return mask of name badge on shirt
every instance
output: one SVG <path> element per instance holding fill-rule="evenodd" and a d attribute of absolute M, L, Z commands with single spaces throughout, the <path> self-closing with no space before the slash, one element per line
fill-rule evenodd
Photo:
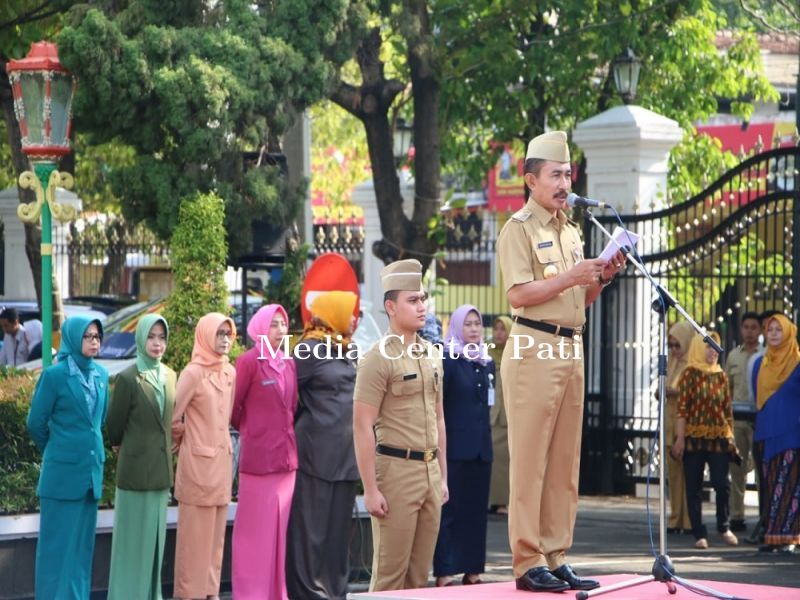
<path fill-rule="evenodd" d="M 404 374 L 403 377 L 403 381 L 407 381 L 416 379 L 417 378 L 417 374 L 415 373 L 411 373 L 409 374 Z"/>
<path fill-rule="evenodd" d="M 276 380 L 274 379 L 266 379 L 261 381 L 261 385 L 263 386 L 267 386 L 276 384 Z"/>
<path fill-rule="evenodd" d="M 554 244 L 552 240 L 547 240 L 549 241 L 539 242 L 537 245 L 537 249 L 543 249 L 553 247 Z"/>
<path fill-rule="evenodd" d="M 494 376 L 490 373 L 488 376 L 489 381 L 488 396 L 488 406 L 494 406 L 495 402 L 495 393 L 494 380 Z"/>

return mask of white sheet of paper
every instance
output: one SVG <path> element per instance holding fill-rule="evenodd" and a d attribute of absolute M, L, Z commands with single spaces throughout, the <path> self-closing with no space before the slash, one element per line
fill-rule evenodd
<path fill-rule="evenodd" d="M 604 260 L 604 262 L 609 262 L 619 250 L 619 246 L 625 247 L 630 250 L 632 248 L 631 243 L 635 246 L 638 242 L 640 236 L 629 230 L 622 229 L 621 227 L 617 226 L 612 233 L 612 239 L 618 242 L 610 241 L 609 242 L 598 257 Z"/>

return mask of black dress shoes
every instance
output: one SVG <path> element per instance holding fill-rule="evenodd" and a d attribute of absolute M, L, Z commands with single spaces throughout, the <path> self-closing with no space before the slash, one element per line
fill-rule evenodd
<path fill-rule="evenodd" d="M 567 583 L 572 590 L 593 590 L 601 585 L 598 581 L 590 579 L 583 579 L 578 577 L 569 564 L 565 564 L 551 572 L 557 578 Z"/>
<path fill-rule="evenodd" d="M 538 592 L 542 591 L 547 592 L 560 592 L 565 591 L 570 588 L 569 584 L 554 575 L 547 567 L 542 566 L 529 569 L 524 575 L 516 579 L 516 589 L 525 591 Z"/>

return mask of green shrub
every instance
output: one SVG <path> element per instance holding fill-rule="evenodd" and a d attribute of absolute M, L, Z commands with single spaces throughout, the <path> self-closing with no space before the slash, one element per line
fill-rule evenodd
<path fill-rule="evenodd" d="M 167 300 L 164 315 L 170 325 L 170 338 L 165 362 L 178 373 L 190 361 L 194 338 L 194 329 L 199 318 L 210 312 L 230 313 L 227 304 L 227 291 L 224 279 L 227 253 L 226 234 L 224 226 L 225 215 L 223 201 L 212 193 L 183 200 L 180 207 L 179 221 L 171 239 L 170 247 L 175 286 Z"/>
<path fill-rule="evenodd" d="M 27 371 L 1 369 L 0 374 L 0 460 L 0 514 L 8 514 L 32 512 L 38 511 L 39 503 L 36 491 L 40 472 L 41 454 L 29 436 L 26 427 L 26 422 L 35 385 L 35 376 Z M 115 487 L 115 475 L 116 457 L 106 442 L 106 458 L 101 506 L 108 506 L 112 503 Z"/>
<path fill-rule="evenodd" d="M 26 428 L 26 420 L 35 383 L 32 374 L 21 371 L 4 369 L 0 374 L 0 449 L 0 510 L 4 513 L 28 512 L 38 510 L 38 500 L 36 494 L 41 456 L 37 448 L 28 435 Z"/>

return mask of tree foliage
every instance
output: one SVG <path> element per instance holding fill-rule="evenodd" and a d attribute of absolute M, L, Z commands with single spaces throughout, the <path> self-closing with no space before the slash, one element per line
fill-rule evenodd
<path fill-rule="evenodd" d="M 323 97 L 340 64 L 350 56 L 363 15 L 360 2 L 347 0 L 253 3 L 243 0 L 233 0 L 222 3 L 200 3 L 189 0 L 131 0 L 110 5 L 104 11 L 81 5 L 72 10 L 70 24 L 58 37 L 61 59 L 82 81 L 74 103 L 75 129 L 89 133 L 93 144 L 117 139 L 135 150 L 133 162 L 116 170 L 110 180 L 115 194 L 122 198 L 124 214 L 137 220 L 143 219 L 165 238 L 169 236 L 176 224 L 180 201 L 197 193 L 218 192 L 230 207 L 226 223 L 233 256 L 246 249 L 253 206 L 278 211 L 267 190 L 275 187 L 275 175 L 247 176 L 241 152 L 279 149 L 279 139 L 298 112 Z M 232 222 L 231 216 L 248 216 L 245 222 Z"/>
<path fill-rule="evenodd" d="M 716 113 L 718 97 L 733 99 L 732 110 L 744 119 L 753 111 L 752 101 L 776 98 L 762 71 L 758 46 L 752 34 L 740 31 L 737 42 L 724 53 L 716 51 L 715 33 L 728 25 L 723 15 L 716 13 L 710 0 L 605 0 L 533 3 L 521 0 L 490 2 L 483 0 L 387 0 L 377 3 L 377 24 L 362 41 L 356 54 L 361 80 L 345 78 L 330 97 L 363 122 L 366 132 L 384 241 L 373 250 L 384 262 L 410 255 L 429 263 L 436 245 L 421 225 L 435 217 L 440 201 L 440 167 L 467 186 L 480 185 L 488 168 L 495 163 L 492 141 L 526 141 L 549 128 L 571 129 L 579 122 L 620 103 L 613 85 L 612 60 L 628 46 L 644 61 L 636 103 L 678 121 L 684 127 Z M 390 149 L 392 128 L 398 109 L 413 115 L 416 154 L 414 164 L 416 183 L 413 217 L 406 219 Z M 399 105 L 410 100 L 412 105 L 401 109 Z"/>
<path fill-rule="evenodd" d="M 479 177 L 494 160 L 486 151 L 491 140 L 528 140 L 548 128 L 572 129 L 576 123 L 620 103 L 613 84 L 612 60 L 628 46 L 643 60 L 636 103 L 678 121 L 684 128 L 715 113 L 719 97 L 734 99 L 733 111 L 745 119 L 753 111 L 751 101 L 775 98 L 775 93 L 763 74 L 758 46 L 753 35 L 741 31 L 737 42 L 724 53 L 719 53 L 714 44 L 717 31 L 726 27 L 725 18 L 715 12 L 709 0 L 676 0 L 672 2 L 599 0 L 593 2 L 539 3 L 534 6 L 520 0 L 498 3 L 473 2 L 466 6 L 452 0 L 437 1 L 437 21 L 447 52 L 442 54 L 443 84 L 447 99 L 442 109 L 444 127 L 453 134 L 444 137 L 445 160 L 452 165 L 474 164 L 473 178 Z"/>
<path fill-rule="evenodd" d="M 311 135 L 312 139 L 311 158 L 311 192 L 314 199 L 325 199 L 333 206 L 349 204 L 355 186 L 370 178 L 371 172 L 368 150 L 363 128 L 357 119 L 332 102 L 324 101 L 311 108 Z"/>

